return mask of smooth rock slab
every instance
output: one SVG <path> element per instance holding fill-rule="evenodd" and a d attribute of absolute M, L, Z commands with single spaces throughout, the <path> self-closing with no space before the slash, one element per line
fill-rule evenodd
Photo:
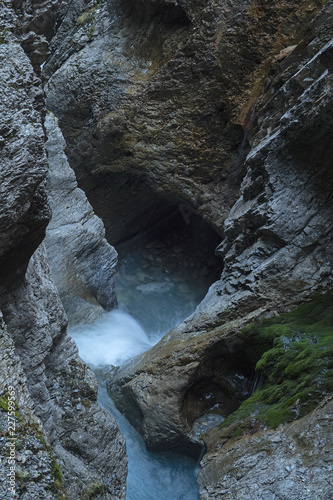
<path fill-rule="evenodd" d="M 69 165 L 64 151 L 66 144 L 58 125 L 58 121 L 51 112 L 46 114 L 45 125 L 48 138 L 46 144 L 49 166 L 47 189 L 52 210 L 52 218 L 48 227 L 45 242 L 50 262 L 52 273 L 69 320 L 71 324 L 77 324 L 81 322 L 90 322 L 103 313 L 104 309 L 109 310 L 116 306 L 117 302 L 115 290 L 115 268 L 117 261 L 117 251 L 106 241 L 103 223 L 95 214 L 83 191 L 78 188 L 74 172 Z"/>

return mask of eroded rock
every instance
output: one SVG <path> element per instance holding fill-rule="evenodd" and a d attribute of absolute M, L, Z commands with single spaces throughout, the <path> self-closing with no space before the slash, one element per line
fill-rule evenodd
<path fill-rule="evenodd" d="M 183 401 L 189 388 L 206 380 L 222 385 L 213 375 L 218 371 L 223 374 L 223 367 L 230 362 L 235 368 L 239 363 L 238 353 L 234 349 L 234 334 L 245 325 L 264 315 L 274 315 L 310 298 L 314 292 L 332 288 L 332 183 L 330 131 L 332 126 L 329 110 L 332 105 L 332 76 L 328 56 L 331 46 L 327 39 L 331 17 L 326 13 L 327 28 L 320 27 L 321 47 L 318 40 L 317 23 L 305 51 L 303 44 L 290 54 L 292 75 L 273 95 L 266 95 L 266 103 L 277 98 L 278 91 L 284 94 L 284 104 L 290 103 L 289 109 L 283 113 L 274 132 L 263 137 L 261 128 L 253 139 L 255 146 L 245 161 L 247 171 L 241 187 L 241 195 L 230 211 L 224 226 L 224 239 L 217 251 L 224 257 L 224 268 L 220 280 L 213 285 L 195 313 L 163 338 L 155 347 L 118 371 L 110 385 L 110 392 L 115 395 L 118 405 L 129 413 L 132 403 L 140 417 L 132 420 L 152 448 L 177 444 L 181 439 L 188 440 L 190 430 L 183 418 Z M 300 74 L 312 75 L 313 81 L 309 85 L 299 86 Z M 315 55 L 309 50 L 315 39 L 318 50 Z M 293 66 L 297 53 L 303 65 Z M 262 113 L 264 120 L 268 107 L 265 103 Z M 245 368 L 249 360 L 241 358 Z M 200 415 L 194 410 L 192 420 Z"/>
<path fill-rule="evenodd" d="M 37 498 L 41 496 L 49 500 L 59 498 L 59 495 L 64 493 L 63 486 L 54 473 L 55 461 L 48 439 L 41 422 L 36 416 L 34 403 L 27 387 L 27 379 L 20 360 L 15 351 L 14 343 L 9 334 L 1 313 L 0 320 L 0 425 L 1 430 L 0 437 L 0 442 L 2 453 L 0 464 L 1 479 L 0 484 L 0 498 L 7 498 L 14 497 L 13 491 L 20 498 L 20 490 L 24 491 L 27 498 Z M 14 411 L 15 415 L 8 417 L 8 411 Z M 11 471 L 12 466 L 16 466 L 16 473 Z"/>
<path fill-rule="evenodd" d="M 0 126 L 1 148 L 0 195 L 1 199 L 0 212 L 0 229 L 1 233 L 0 254 L 0 278 L 2 291 L 22 280 L 30 258 L 44 237 L 46 226 L 51 216 L 47 200 L 46 189 L 47 160 L 44 145 L 44 132 L 42 127 L 40 110 L 43 105 L 43 92 L 40 79 L 33 72 L 29 59 L 11 32 L 14 24 L 5 8 L 1 13 L 1 21 L 4 25 L 4 39 L 0 46 L 0 69 L 1 73 L 0 104 L 1 122 Z"/>
<path fill-rule="evenodd" d="M 44 145 L 45 139 L 42 119 L 44 112 L 41 82 L 34 73 L 30 61 L 12 32 L 21 28 L 9 2 L 0 9 L 0 18 L 4 25 L 0 46 L 1 64 L 1 150 L 0 265 L 0 307 L 5 321 L 0 323 L 1 432 L 3 445 L 8 444 L 9 436 L 3 425 L 7 417 L 9 383 L 15 388 L 16 415 L 18 435 L 17 452 L 16 497 L 21 498 L 69 498 L 78 498 L 85 489 L 91 492 L 91 483 L 101 487 L 93 492 L 104 498 L 120 499 L 125 497 L 127 464 L 124 439 L 112 417 L 97 405 L 97 384 L 94 375 L 78 356 L 76 346 L 67 333 L 67 318 L 51 276 L 45 249 L 41 244 L 50 215 L 46 194 L 47 159 Z M 6 459 L 1 465 L 1 472 L 8 471 L 8 463 Z M 8 484 L 0 482 L 1 494 Z M 7 488 L 2 498 L 9 498 Z"/>
<path fill-rule="evenodd" d="M 81 322 L 90 322 L 103 313 L 104 309 L 109 310 L 116 306 L 117 302 L 115 291 L 115 268 L 117 261 L 117 252 L 107 242 L 104 237 L 105 231 L 102 221 L 96 216 L 83 191 L 78 188 L 74 173 L 68 164 L 64 151 L 65 143 L 55 117 L 49 113 L 46 117 L 45 124 L 47 136 L 46 149 L 48 153 L 49 170 L 48 175 L 48 188 L 50 204 L 52 209 L 52 218 L 48 227 L 45 242 L 50 260 L 52 273 L 62 301 L 71 324 L 77 324 Z"/>
<path fill-rule="evenodd" d="M 45 250 L 42 246 L 34 255 L 29 264 L 25 282 L 10 293 L 1 297 L 1 305 L 8 331 L 14 342 L 16 354 L 20 359 L 27 378 L 27 386 L 35 407 L 35 412 L 41 420 L 49 437 L 54 455 L 59 463 L 67 492 L 73 498 L 78 497 L 81 491 L 92 483 L 100 483 L 108 498 L 121 498 L 125 497 L 126 465 L 127 461 L 124 440 L 113 418 L 97 405 L 97 383 L 94 375 L 85 363 L 79 358 L 75 344 L 66 331 L 67 319 L 51 276 Z"/>
<path fill-rule="evenodd" d="M 325 400 L 315 411 L 299 420 L 287 425 L 281 426 L 275 431 L 270 430 L 262 431 L 252 436 L 247 436 L 242 439 L 235 439 L 230 441 L 222 447 L 217 436 L 217 430 L 207 434 L 208 450 L 201 463 L 201 470 L 198 476 L 200 487 L 200 498 L 204 500 L 218 499 L 237 500 L 253 498 L 264 499 L 297 499 L 302 498 L 309 500 L 316 498 L 322 500 L 328 500 L 333 494 L 332 474 L 333 468 L 332 445 L 332 416 L 333 407 L 332 400 Z"/>

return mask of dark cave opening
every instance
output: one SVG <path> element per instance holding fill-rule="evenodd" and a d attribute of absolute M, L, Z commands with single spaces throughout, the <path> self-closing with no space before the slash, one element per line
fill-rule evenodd
<path fill-rule="evenodd" d="M 184 395 L 182 407 L 182 416 L 184 423 L 197 437 L 213 426 L 221 422 L 240 407 L 242 403 L 251 396 L 255 390 L 259 388 L 263 381 L 261 377 L 256 374 L 255 367 L 262 354 L 269 345 L 264 344 L 259 345 L 256 340 L 237 337 L 236 341 L 221 340 L 214 343 L 206 354 Z"/>
<path fill-rule="evenodd" d="M 153 21 L 164 24 L 164 25 L 176 27 L 189 26 L 191 22 L 187 14 L 183 8 L 175 3 L 168 3 L 161 0 L 157 1 L 146 1 L 140 0 L 138 1 L 128 0 L 122 3 L 121 7 L 130 18 L 137 24 L 149 24 Z"/>
<path fill-rule="evenodd" d="M 160 220 L 151 226 L 147 225 L 142 232 L 116 246 L 119 256 L 119 265 L 116 288 L 119 304 L 125 308 L 131 315 L 137 319 L 154 342 L 191 314 L 207 293 L 209 286 L 220 277 L 222 269 L 222 259 L 215 255 L 215 249 L 220 241 L 220 237 L 201 217 L 186 209 L 181 205 L 166 205 L 161 198 L 158 211 L 163 211 L 163 206 L 169 207 L 169 212 Z"/>

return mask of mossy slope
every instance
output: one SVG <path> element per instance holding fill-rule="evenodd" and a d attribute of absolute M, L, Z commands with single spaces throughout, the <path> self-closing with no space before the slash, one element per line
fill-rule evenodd
<path fill-rule="evenodd" d="M 253 426 L 253 420 L 275 428 L 281 423 L 301 417 L 316 406 L 325 395 L 333 392 L 333 296 L 330 292 L 316 297 L 313 301 L 300 306 L 291 312 L 269 319 L 264 319 L 249 326 L 242 330 L 239 335 L 241 340 L 246 339 L 246 344 L 251 343 L 248 352 L 256 362 L 255 371 L 263 380 L 262 384 L 239 408 L 223 422 L 222 426 L 225 427 L 236 421 L 242 421 L 241 427 L 247 427 L 249 423 L 249 416 Z"/>

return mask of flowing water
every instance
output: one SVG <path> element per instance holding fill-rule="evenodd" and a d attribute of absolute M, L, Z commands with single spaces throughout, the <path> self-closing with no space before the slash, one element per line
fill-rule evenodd
<path fill-rule="evenodd" d="M 184 266 L 178 257 L 181 252 L 179 247 L 174 247 L 174 265 L 165 264 L 171 260 L 157 255 L 163 245 L 160 241 L 150 252 L 141 248 L 123 258 L 118 274 L 117 291 L 120 309 L 105 314 L 103 318 L 90 325 L 73 327 L 70 332 L 77 345 L 81 356 L 95 372 L 99 383 L 98 403 L 113 415 L 126 439 L 128 459 L 127 500 L 198 500 L 199 496 L 196 478 L 198 462 L 185 456 L 173 453 L 152 453 L 147 451 L 142 439 L 116 407 L 108 395 L 105 386 L 105 367 L 110 365 L 119 366 L 132 357 L 145 351 L 157 342 L 163 335 L 193 312 L 196 306 L 204 296 L 212 279 L 211 273 L 207 267 L 195 270 L 190 257 Z"/>

